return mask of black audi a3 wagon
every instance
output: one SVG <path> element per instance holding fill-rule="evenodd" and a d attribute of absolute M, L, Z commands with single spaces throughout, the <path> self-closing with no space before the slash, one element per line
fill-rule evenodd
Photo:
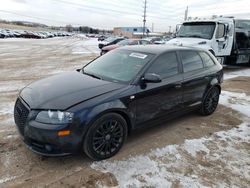
<path fill-rule="evenodd" d="M 92 61 L 79 70 L 55 75 L 32 83 L 21 90 L 15 104 L 14 111 L 14 119 L 22 139 L 29 149 L 39 154 L 49 156 L 60 156 L 82 151 L 91 158 L 95 160 L 102 160 L 113 156 L 120 150 L 127 136 L 132 130 L 166 121 L 175 116 L 191 110 L 198 110 L 203 115 L 211 115 L 216 109 L 219 99 L 223 77 L 222 67 L 210 52 L 199 49 L 185 47 L 151 45 L 147 46 L 133 46 L 123 47 L 110 52 Z"/>

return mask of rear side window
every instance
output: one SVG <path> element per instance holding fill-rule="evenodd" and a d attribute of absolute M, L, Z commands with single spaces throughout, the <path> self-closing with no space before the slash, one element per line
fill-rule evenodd
<path fill-rule="evenodd" d="M 205 52 L 201 52 L 199 53 L 204 63 L 205 67 L 209 67 L 214 65 L 215 64 L 211 57 L 206 53 Z"/>
<path fill-rule="evenodd" d="M 197 52 L 193 51 L 181 51 L 181 55 L 183 66 L 184 73 L 185 72 L 187 72 L 203 68 L 203 63 L 201 58 L 198 54 Z"/>
<path fill-rule="evenodd" d="M 153 73 L 157 74 L 161 76 L 161 78 L 164 78 L 172 76 L 178 74 L 178 62 L 177 57 L 175 52 L 171 52 L 164 54 L 157 58 L 157 59 L 151 66 L 148 70 L 147 72 L 149 73 Z"/>

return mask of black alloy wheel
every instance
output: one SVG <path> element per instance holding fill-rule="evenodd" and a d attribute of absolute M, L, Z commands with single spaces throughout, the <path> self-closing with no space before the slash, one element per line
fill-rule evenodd
<path fill-rule="evenodd" d="M 218 105 L 219 100 L 220 92 L 218 87 L 214 87 L 210 89 L 206 95 L 203 101 L 201 109 L 201 114 L 204 115 L 211 115 L 216 109 Z"/>
<path fill-rule="evenodd" d="M 114 113 L 108 113 L 110 114 L 106 114 L 95 121 L 90 128 L 87 133 L 85 139 L 83 147 L 85 153 L 91 158 L 95 160 L 101 160 L 109 158 L 115 155 L 121 148 L 127 136 L 127 124 L 123 117 L 118 114 Z"/>

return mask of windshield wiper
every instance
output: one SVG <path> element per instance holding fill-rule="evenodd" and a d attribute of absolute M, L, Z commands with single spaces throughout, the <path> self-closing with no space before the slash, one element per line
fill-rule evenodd
<path fill-rule="evenodd" d="M 188 36 L 182 35 L 177 35 L 177 37 L 186 37 Z"/>
<path fill-rule="evenodd" d="M 198 35 L 189 35 L 188 37 L 200 38 L 204 38 Z"/>
<path fill-rule="evenodd" d="M 93 74 L 87 73 L 83 71 L 83 74 L 90 76 L 94 78 L 102 80 L 102 78 Z"/>

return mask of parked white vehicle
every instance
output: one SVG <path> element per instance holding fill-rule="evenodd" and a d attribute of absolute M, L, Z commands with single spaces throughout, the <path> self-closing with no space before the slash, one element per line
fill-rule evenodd
<path fill-rule="evenodd" d="M 170 40 L 165 43 L 170 44 L 184 46 L 190 46 L 197 47 L 209 50 L 213 54 L 214 54 L 221 63 L 231 64 L 246 63 L 250 63 L 250 20 L 236 19 L 232 18 L 220 17 L 214 17 L 210 19 L 194 20 L 190 20 L 182 23 L 176 35 L 176 38 Z"/>

